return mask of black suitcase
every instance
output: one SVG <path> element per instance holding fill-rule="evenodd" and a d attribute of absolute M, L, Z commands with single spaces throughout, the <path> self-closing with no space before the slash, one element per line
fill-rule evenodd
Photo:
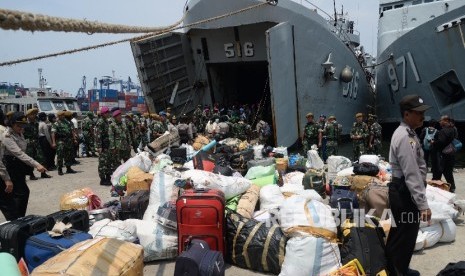
<path fill-rule="evenodd" d="M 176 260 L 174 276 L 223 276 L 225 273 L 225 263 L 221 252 L 210 250 L 207 242 L 201 240 L 193 239 L 189 244 L 186 251 L 182 252 L 177 258 Z"/>
<path fill-rule="evenodd" d="M 359 206 L 356 193 L 352 191 L 344 189 L 336 189 L 332 192 L 329 204 L 333 208 L 339 209 L 337 210 L 341 213 L 338 215 L 342 215 L 342 211 L 345 211 L 345 218 L 352 218 L 353 216 L 354 208 L 359 208 Z"/>
<path fill-rule="evenodd" d="M 171 149 L 170 147 L 170 151 L 169 155 L 171 159 L 174 163 L 184 164 L 187 160 L 187 148 L 173 147 Z"/>
<path fill-rule="evenodd" d="M 48 228 L 49 220 L 47 217 L 34 215 L 29 215 L 0 225 L 0 252 L 5 252 L 9 253 L 15 257 L 18 262 L 24 255 L 24 250 L 26 241 L 30 236 L 45 232 Z"/>
<path fill-rule="evenodd" d="M 138 190 L 126 196 L 121 199 L 121 209 L 118 217 L 122 220 L 134 218 L 132 219 L 142 219 L 149 203 L 150 191 L 146 190 Z"/>
<path fill-rule="evenodd" d="M 47 230 L 51 230 L 56 223 L 61 221 L 65 224 L 70 223 L 72 224 L 72 229 L 81 230 L 79 231 L 88 232 L 89 230 L 89 213 L 85 210 L 62 210 L 46 216 L 49 220 L 49 225 Z"/>

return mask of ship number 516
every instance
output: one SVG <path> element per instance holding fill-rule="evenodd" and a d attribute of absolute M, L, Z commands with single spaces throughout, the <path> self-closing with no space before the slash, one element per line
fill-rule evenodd
<path fill-rule="evenodd" d="M 400 76 L 402 83 L 402 87 L 405 88 L 407 87 L 407 63 L 409 63 L 412 71 L 417 82 L 421 82 L 421 80 L 415 63 L 411 53 L 407 51 L 407 59 L 405 56 L 401 56 L 395 60 L 395 66 L 393 62 L 392 62 L 387 65 L 388 75 L 391 82 L 390 86 L 393 91 L 399 91 L 399 75 L 397 69 L 401 64 Z"/>
<path fill-rule="evenodd" d="M 244 56 L 247 57 L 253 57 L 254 55 L 254 44 L 251 42 L 246 42 L 242 45 L 238 42 L 234 43 L 225 43 L 224 46 L 225 55 L 227 58 L 240 57 Z"/>

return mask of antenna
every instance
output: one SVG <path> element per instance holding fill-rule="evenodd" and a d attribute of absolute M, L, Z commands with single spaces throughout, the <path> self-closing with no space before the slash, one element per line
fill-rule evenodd
<path fill-rule="evenodd" d="M 335 0 L 333 0 L 334 15 L 334 19 L 335 21 L 334 26 L 338 25 L 337 24 L 337 13 L 336 9 Z"/>

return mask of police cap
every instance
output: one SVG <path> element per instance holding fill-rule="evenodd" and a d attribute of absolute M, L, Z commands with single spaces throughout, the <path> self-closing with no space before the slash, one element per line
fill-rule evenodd
<path fill-rule="evenodd" d="M 410 110 L 422 112 L 427 110 L 427 109 L 431 108 L 431 106 L 424 104 L 424 102 L 422 98 L 417 95 L 405 95 L 401 100 L 399 104 L 402 111 L 403 110 Z"/>

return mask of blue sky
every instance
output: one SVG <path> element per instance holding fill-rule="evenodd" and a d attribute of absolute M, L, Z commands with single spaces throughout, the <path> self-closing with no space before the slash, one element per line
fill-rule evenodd
<path fill-rule="evenodd" d="M 28 87 L 38 87 L 38 68 L 42 68 L 44 76 L 53 89 L 76 93 L 81 85 L 82 76 L 87 76 L 87 89 L 91 88 L 94 77 L 109 75 L 114 71 L 117 78 L 127 79 L 129 75 L 133 80 L 137 80 L 137 74 L 129 42 L 118 45 L 52 58 L 29 62 L 11 66 L 0 67 L 0 81 L 15 82 L 21 83 Z M 51 0 L 1 0 L 0 8 L 24 11 L 62 17 L 136 26 L 164 26 L 172 24 L 181 18 L 185 0 L 133 0 L 129 1 L 117 0 L 100 0 L 96 1 L 88 0 L 73 1 Z M 32 57 L 47 54 L 118 40 L 123 38 L 137 36 L 133 34 L 128 35 L 98 34 L 90 35 L 79 33 L 45 32 L 6 31 L 0 29 L 0 62 Z M 336 0 L 336 7 L 340 11 L 342 4 L 356 24 L 356 28 L 361 34 L 361 41 L 368 53 L 376 54 L 376 42 L 378 11 L 378 0 Z M 311 8 L 308 2 L 313 3 L 333 15 L 333 0 L 293 0 Z"/>

